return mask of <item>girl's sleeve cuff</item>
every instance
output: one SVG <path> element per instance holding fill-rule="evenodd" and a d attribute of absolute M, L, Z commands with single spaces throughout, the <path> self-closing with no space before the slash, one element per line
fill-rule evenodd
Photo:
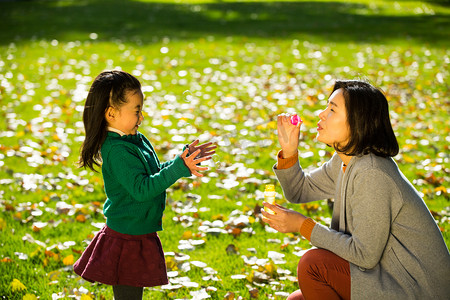
<path fill-rule="evenodd" d="M 276 168 L 279 169 L 287 169 L 291 167 L 298 162 L 298 153 L 287 158 L 283 158 L 282 154 L 282 150 L 281 149 L 278 153 L 277 158 L 277 164 Z"/>
<path fill-rule="evenodd" d="M 300 231 L 301 235 L 307 239 L 309 241 L 311 240 L 311 236 L 313 229 L 316 224 L 316 223 L 313 219 L 309 218 L 307 218 L 303 223 L 300 229 Z"/>

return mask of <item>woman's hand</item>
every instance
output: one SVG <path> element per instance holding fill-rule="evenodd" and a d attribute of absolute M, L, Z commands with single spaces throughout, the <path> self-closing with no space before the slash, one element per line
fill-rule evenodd
<path fill-rule="evenodd" d="M 261 210 L 262 216 L 263 221 L 269 224 L 269 226 L 278 231 L 284 233 L 299 233 L 301 227 L 303 223 L 306 219 L 306 217 L 300 213 L 283 207 L 277 204 L 273 205 L 267 202 L 263 202 L 264 207 L 266 207 L 274 212 L 274 214 L 269 213 L 265 210 Z"/>
<path fill-rule="evenodd" d="M 198 150 L 200 150 L 199 154 L 195 157 L 197 158 L 201 158 L 207 156 L 212 156 L 215 152 L 214 150 L 217 146 L 210 142 L 200 145 L 197 144 L 199 144 L 199 140 L 197 138 L 196 140 L 187 146 L 187 147 L 189 150 L 188 154 L 192 154 Z"/>
<path fill-rule="evenodd" d="M 303 122 L 298 122 L 298 125 L 293 125 L 290 120 L 291 116 L 290 114 L 280 114 L 277 118 L 277 125 L 278 139 L 283 152 L 283 157 L 286 158 L 297 154 L 299 142 L 300 131 L 300 127 Z"/>
<path fill-rule="evenodd" d="M 192 174 L 198 177 L 202 177 L 205 176 L 197 171 L 203 171 L 208 170 L 208 167 L 201 167 L 200 164 L 202 162 L 211 159 L 211 156 L 205 156 L 198 158 L 197 158 L 200 154 L 201 150 L 199 149 L 195 151 L 195 152 L 188 156 L 187 155 L 189 151 L 189 150 L 186 146 L 186 148 L 181 155 L 181 157 L 183 160 L 185 164 L 189 169 L 191 173 Z"/>

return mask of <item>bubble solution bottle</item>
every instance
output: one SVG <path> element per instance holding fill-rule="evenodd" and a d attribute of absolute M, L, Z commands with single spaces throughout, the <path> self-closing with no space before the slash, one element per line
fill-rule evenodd
<path fill-rule="evenodd" d="M 265 184 L 264 198 L 265 202 L 267 202 L 271 204 L 275 204 L 275 197 L 276 193 L 275 190 L 275 186 L 272 184 L 267 184 L 266 186 Z M 264 208 L 268 213 L 273 214 L 275 212 L 267 208 Z"/>

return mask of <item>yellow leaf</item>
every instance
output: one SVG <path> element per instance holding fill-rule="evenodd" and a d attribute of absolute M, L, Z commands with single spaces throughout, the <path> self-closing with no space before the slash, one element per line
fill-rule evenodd
<path fill-rule="evenodd" d="M 0 218 L 0 231 L 2 231 L 5 227 L 6 229 L 6 221 L 4 219 Z"/>
<path fill-rule="evenodd" d="M 48 278 L 50 281 L 54 281 L 58 279 L 61 274 L 61 271 L 53 271 L 48 274 Z"/>
<path fill-rule="evenodd" d="M 37 300 L 37 297 L 33 294 L 27 294 L 23 296 L 22 300 Z"/>
<path fill-rule="evenodd" d="M 13 279 L 13 280 L 10 285 L 12 292 L 20 292 L 27 289 L 26 288 L 18 279 Z"/>
<path fill-rule="evenodd" d="M 166 266 L 168 270 L 172 270 L 173 271 L 178 269 L 177 264 L 174 258 L 169 256 L 170 257 L 166 257 Z"/>
<path fill-rule="evenodd" d="M 81 294 L 81 300 L 93 300 L 93 297 L 87 294 L 83 294 L 82 296 Z"/>
<path fill-rule="evenodd" d="M 224 218 L 224 215 L 220 214 L 212 216 L 212 219 L 215 220 L 222 220 L 223 222 Z"/>
<path fill-rule="evenodd" d="M 15 220 L 20 221 L 22 220 L 22 213 L 20 212 L 16 212 L 13 217 L 14 217 Z"/>
<path fill-rule="evenodd" d="M 270 121 L 267 125 L 268 128 L 271 129 L 276 129 L 277 127 L 277 122 L 273 121 Z"/>
<path fill-rule="evenodd" d="M 267 273 L 273 276 L 276 272 L 277 268 L 273 263 L 269 263 L 265 265 L 264 268 Z"/>
<path fill-rule="evenodd" d="M 67 266 L 69 265 L 73 265 L 74 263 L 74 256 L 71 254 L 69 255 L 63 259 L 63 264 Z"/>
<path fill-rule="evenodd" d="M 414 163 L 415 161 L 412 157 L 404 155 L 403 154 L 403 159 L 404 159 L 406 163 Z"/>
<path fill-rule="evenodd" d="M 447 191 L 446 187 L 442 186 L 437 187 L 435 188 L 435 192 L 439 192 L 439 191 L 445 194 L 447 193 Z M 0 231 L 1 229 L 1 218 L 0 220 Z"/>
<path fill-rule="evenodd" d="M 414 148 L 417 148 L 417 146 L 413 144 L 406 144 L 404 145 L 403 145 L 402 149 L 405 150 L 410 150 Z"/>
<path fill-rule="evenodd" d="M 190 230 L 186 231 L 185 231 L 182 236 L 182 239 L 187 240 L 187 239 L 191 239 L 192 237 L 192 231 L 188 231 Z"/>

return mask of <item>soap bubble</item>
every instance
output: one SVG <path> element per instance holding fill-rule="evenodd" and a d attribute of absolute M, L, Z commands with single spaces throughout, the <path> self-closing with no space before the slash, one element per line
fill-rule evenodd
<path fill-rule="evenodd" d="M 212 160 L 216 166 L 217 165 L 220 163 L 220 158 L 217 154 L 213 154 L 212 156 Z"/>
<path fill-rule="evenodd" d="M 183 92 L 183 97 L 186 102 L 191 102 L 193 100 L 193 96 L 191 91 L 187 90 Z"/>
<path fill-rule="evenodd" d="M 211 158 L 214 168 L 215 166 L 216 170 L 222 170 L 226 168 L 227 166 L 225 162 L 221 161 L 221 157 L 216 154 L 212 155 L 212 160 Z"/>

